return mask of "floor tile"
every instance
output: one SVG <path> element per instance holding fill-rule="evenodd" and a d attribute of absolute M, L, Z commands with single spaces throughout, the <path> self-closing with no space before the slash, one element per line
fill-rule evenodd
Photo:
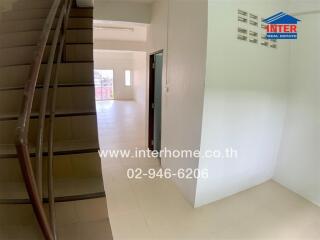
<path fill-rule="evenodd" d="M 226 239 L 261 240 L 320 240 L 320 208 L 311 203 L 275 182 L 270 181 L 256 187 L 208 205 L 195 209 L 184 198 L 172 181 L 161 179 L 128 179 L 126 172 L 129 168 L 140 168 L 147 172 L 149 168 L 160 169 L 160 164 L 158 160 L 146 158 L 127 159 L 123 158 L 102 158 L 102 165 L 110 219 L 114 239 L 125 240 L 187 240 L 222 240 Z M 136 103 L 132 101 L 107 101 L 97 103 L 100 145 L 101 149 L 131 149 L 140 148 L 145 145 L 144 116 Z"/>

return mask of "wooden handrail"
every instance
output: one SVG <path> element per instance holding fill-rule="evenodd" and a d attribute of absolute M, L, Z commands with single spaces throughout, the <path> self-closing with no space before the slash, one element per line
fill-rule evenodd
<path fill-rule="evenodd" d="M 54 222 L 50 224 L 46 215 L 43 205 L 42 190 L 42 145 L 44 124 L 40 124 L 39 135 L 41 140 L 38 144 L 38 149 L 41 149 L 39 156 L 40 164 L 35 167 L 36 171 L 36 176 L 35 176 L 30 158 L 28 139 L 29 131 L 29 126 L 36 86 L 38 81 L 40 70 L 49 36 L 55 19 L 62 0 L 58 0 L 54 0 L 42 31 L 35 56 L 32 63 L 28 78 L 25 85 L 21 113 L 19 117 L 16 131 L 15 144 L 23 177 L 26 187 L 34 212 L 43 234 L 46 240 L 55 240 L 56 236 L 54 226 Z M 49 57 L 49 62 L 53 62 L 56 52 L 56 48 L 63 21 L 63 19 L 67 19 L 69 14 L 66 10 L 70 10 L 69 6 L 71 6 L 72 0 L 64 0 L 65 1 L 60 13 L 54 36 L 52 47 Z M 44 102 L 40 112 L 40 122 L 46 111 L 48 92 L 52 71 L 52 66 L 47 68 L 43 98 Z M 51 184 L 49 196 L 51 202 L 54 201 L 54 196 L 52 186 Z M 64 35 L 66 25 L 64 25 L 63 30 Z M 51 213 L 50 220 L 54 219 Z M 64 41 L 59 44 L 64 45 Z M 52 181 L 53 176 L 51 176 Z"/>

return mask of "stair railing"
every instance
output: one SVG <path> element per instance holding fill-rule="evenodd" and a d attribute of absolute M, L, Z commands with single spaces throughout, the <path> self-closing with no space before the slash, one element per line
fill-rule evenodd
<path fill-rule="evenodd" d="M 37 48 L 36 54 L 33 60 L 24 91 L 21 113 L 18 120 L 18 125 L 16 131 L 16 139 L 15 144 L 23 177 L 30 200 L 36 217 L 42 232 L 46 240 L 53 240 L 57 239 L 55 225 L 54 193 L 53 180 L 53 127 L 55 115 L 55 106 L 57 86 L 58 85 L 57 78 L 64 48 L 67 25 L 72 4 L 72 0 L 54 0 L 44 25 Z M 36 87 L 38 82 L 39 74 L 44 57 L 49 37 L 55 23 L 55 28 L 49 56 L 48 58 L 45 76 L 43 84 L 43 88 L 38 122 L 39 126 L 37 138 L 36 153 L 36 159 L 33 167 L 30 157 L 29 143 L 28 139 L 30 122 Z M 53 88 L 50 109 L 50 113 L 48 141 L 48 187 L 49 209 L 49 221 L 44 209 L 43 202 L 43 188 L 42 184 L 43 178 L 43 158 L 42 160 L 44 149 L 43 145 L 45 126 L 45 120 L 47 112 L 48 97 L 51 79 L 53 79 Z M 53 65 L 56 58 L 56 68 L 53 75 Z M 59 47 L 57 52 L 58 42 Z"/>

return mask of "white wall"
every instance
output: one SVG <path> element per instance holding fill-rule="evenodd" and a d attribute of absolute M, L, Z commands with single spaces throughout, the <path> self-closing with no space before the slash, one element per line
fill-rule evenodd
<path fill-rule="evenodd" d="M 320 13 L 316 14 L 309 14 L 296 16 L 303 21 L 299 25 L 299 40 L 292 42 L 291 46 L 289 98 L 287 113 L 281 148 L 275 173 L 274 179 L 285 186 L 301 195 L 320 206 L 320 148 L 320 108 L 319 110 L 320 99 L 319 95 L 320 89 L 320 71 L 319 67 L 320 61 L 320 49 L 319 45 L 320 39 L 320 30 L 319 26 L 320 20 Z M 313 10 L 317 8 L 306 4 L 301 8 L 304 10 Z"/>
<path fill-rule="evenodd" d="M 162 50 L 163 52 L 163 60 L 162 83 L 162 122 L 162 130 L 164 127 L 165 112 L 164 110 L 166 103 L 166 97 L 167 73 L 167 59 L 168 49 L 167 45 L 168 39 L 168 18 L 169 10 L 168 12 L 169 4 L 169 0 L 157 0 L 152 4 L 152 8 L 151 21 L 149 28 L 148 26 L 147 39 L 147 47 L 148 51 L 147 62 L 147 66 L 149 66 L 149 55 Z M 149 109 L 149 93 L 147 92 L 146 100 L 146 108 Z M 146 124 L 145 138 L 148 139 L 148 125 Z M 147 123 L 148 123 L 148 110 L 147 110 L 145 117 Z M 147 91 L 149 91 L 149 79 L 148 77 L 147 86 Z M 149 67 L 147 67 L 147 76 L 149 76 Z"/>
<path fill-rule="evenodd" d="M 95 50 L 94 55 L 95 69 L 114 69 L 114 94 L 115 100 L 134 100 L 134 91 L 133 86 L 129 87 L 125 85 L 125 73 L 124 75 L 125 70 L 132 70 L 132 76 L 133 78 L 134 60 L 132 52 L 110 51 L 99 50 Z"/>
<path fill-rule="evenodd" d="M 146 117 L 148 112 L 146 107 L 147 95 L 147 61 L 146 52 L 134 52 L 133 55 L 133 82 L 134 94 L 134 98 L 138 106 L 137 110 L 139 111 L 139 126 L 141 126 L 139 132 L 139 138 L 140 138 L 139 142 L 141 143 L 141 147 L 147 147 L 148 142 L 146 137 L 147 135 L 147 119 Z"/>
<path fill-rule="evenodd" d="M 272 178 L 280 143 L 284 120 L 286 101 L 286 91 L 289 54 L 287 43 L 282 42 L 277 50 L 237 40 L 237 30 L 238 26 L 237 15 L 238 8 L 248 11 L 266 18 L 286 8 L 276 0 L 230 0 L 226 1 L 210 0 L 209 5 L 207 66 L 201 146 L 202 155 L 207 150 L 224 150 L 231 147 L 238 151 L 238 158 L 226 159 L 200 158 L 200 169 L 209 169 L 209 179 L 199 179 L 197 186 L 196 206 L 200 206 L 220 199 L 254 186 Z"/>
<path fill-rule="evenodd" d="M 166 147 L 169 149 L 195 149 L 199 148 L 200 140 L 203 94 L 205 74 L 206 44 L 207 20 L 207 1 L 191 0 L 186 1 L 174 0 L 164 1 L 156 1 L 153 6 L 153 12 L 149 35 L 150 45 L 149 53 L 164 49 L 164 62 L 163 79 L 162 148 Z M 165 168 L 170 168 L 174 171 L 180 168 L 196 168 L 198 165 L 198 159 L 162 159 L 162 166 Z M 196 180 L 174 179 L 177 185 L 187 199 L 194 205 Z"/>
<path fill-rule="evenodd" d="M 94 0 L 94 19 L 105 20 L 120 21 L 140 23 L 150 23 L 151 13 L 151 3 L 134 2 L 110 1 L 98 0 Z"/>
<path fill-rule="evenodd" d="M 146 42 L 125 41 L 113 40 L 106 40 L 94 39 L 94 49 L 107 50 L 112 50 L 131 51 L 144 51 L 144 53 L 147 49 L 147 47 Z"/>
<path fill-rule="evenodd" d="M 289 9 L 288 13 L 293 14 L 306 12 L 315 11 L 319 11 L 320 9 L 320 2 L 317 0 L 302 0 L 304 1 L 298 0 L 289 0 Z"/>
<path fill-rule="evenodd" d="M 320 180 L 318 155 L 319 135 L 319 110 L 315 107 L 319 100 L 315 94 L 320 85 L 316 81 L 319 77 L 316 65 L 320 59 L 308 56 L 317 49 L 315 45 L 320 39 L 313 37 L 307 37 L 312 41 L 307 43 L 300 42 L 291 51 L 291 61 L 288 41 L 280 42 L 277 50 L 242 42 L 237 40 L 237 12 L 238 8 L 250 11 L 264 17 L 270 16 L 279 11 L 289 11 L 286 1 L 268 0 L 209 0 L 209 8 L 205 0 L 158 0 L 152 6 L 152 15 L 148 35 L 148 54 L 164 49 L 163 90 L 162 148 L 177 149 L 197 149 L 201 146 L 202 153 L 208 149 L 223 149 L 230 147 L 238 151 L 238 159 L 162 159 L 162 166 L 174 170 L 181 168 L 209 168 L 209 179 L 193 180 L 175 180 L 177 185 L 187 199 L 197 207 L 223 198 L 259 184 L 274 177 L 275 180 L 319 204 L 319 184 Z M 310 8 L 297 3 L 291 5 L 290 12 L 304 11 Z M 316 28 L 315 22 L 320 19 L 312 19 L 314 26 L 310 25 L 309 34 Z M 133 94 L 138 102 L 143 104 L 141 94 Z M 302 82 L 307 75 L 307 86 Z M 134 87 L 139 89 L 139 84 L 134 81 Z M 305 44 L 310 47 L 304 52 Z M 206 44 L 208 29 L 208 45 Z M 135 72 L 135 77 L 141 73 Z M 289 104 L 287 109 L 288 93 Z M 304 151 L 298 152 L 301 147 Z M 290 70 L 294 75 L 289 75 Z"/>
<path fill-rule="evenodd" d="M 167 50 L 168 32 L 168 27 L 169 1 L 167 0 L 156 0 L 152 5 L 152 13 L 151 22 L 148 31 L 148 37 L 147 35 L 149 46 L 149 52 L 152 53 L 156 52 L 160 50 L 165 50 L 164 54 L 166 58 L 167 54 Z M 166 64 L 164 64 L 164 69 L 166 69 Z M 164 74 L 164 78 L 165 76 L 167 74 Z"/>
<path fill-rule="evenodd" d="M 134 98 L 142 112 L 145 112 L 146 108 L 146 104 L 147 84 L 147 74 L 146 67 L 147 69 L 146 60 L 146 53 L 144 52 L 134 52 L 133 55 L 133 75 L 134 83 L 133 81 L 134 93 Z"/>

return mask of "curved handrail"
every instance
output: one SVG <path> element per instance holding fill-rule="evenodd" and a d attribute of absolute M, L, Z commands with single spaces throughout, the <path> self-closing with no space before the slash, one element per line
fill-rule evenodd
<path fill-rule="evenodd" d="M 16 131 L 15 143 L 22 173 L 28 194 L 38 222 L 46 240 L 53 240 L 56 238 L 53 229 L 51 228 L 42 203 L 42 190 L 37 183 L 36 178 L 34 174 L 30 156 L 28 140 L 29 126 L 35 92 L 41 66 L 49 36 L 51 30 L 61 2 L 61 0 L 54 0 L 47 18 L 44 25 L 40 38 L 35 56 L 33 61 L 31 67 L 24 91 L 22 108 L 21 109 L 21 113 L 18 120 L 18 125 Z M 56 28 L 61 30 L 61 25 L 58 24 Z M 43 182 L 41 178 L 37 177 L 38 181 Z M 65 0 L 65 5 L 67 5 L 68 0 Z M 56 54 L 52 50 L 50 54 Z"/>

